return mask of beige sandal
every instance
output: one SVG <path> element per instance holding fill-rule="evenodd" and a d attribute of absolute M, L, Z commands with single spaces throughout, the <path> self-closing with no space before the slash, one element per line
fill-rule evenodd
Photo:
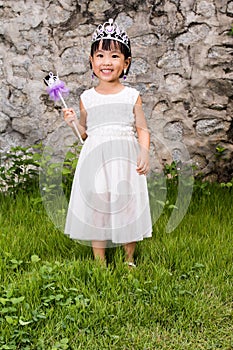
<path fill-rule="evenodd" d="M 130 268 L 136 268 L 136 265 L 132 262 L 127 262 L 127 263 Z"/>

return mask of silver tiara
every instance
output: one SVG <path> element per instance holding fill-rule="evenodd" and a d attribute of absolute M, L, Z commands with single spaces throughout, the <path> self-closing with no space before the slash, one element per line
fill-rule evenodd
<path fill-rule="evenodd" d="M 109 21 L 99 25 L 93 34 L 92 39 L 92 44 L 97 41 L 104 39 L 109 39 L 118 41 L 122 43 L 130 50 L 130 48 L 129 39 L 127 34 L 124 29 L 120 29 L 117 23 L 116 22 L 114 23 L 113 19 L 109 19 Z"/>

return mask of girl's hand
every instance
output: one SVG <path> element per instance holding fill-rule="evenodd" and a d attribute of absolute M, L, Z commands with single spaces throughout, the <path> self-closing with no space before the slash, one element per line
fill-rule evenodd
<path fill-rule="evenodd" d="M 147 175 L 150 169 L 149 160 L 149 151 L 145 149 L 143 150 L 141 150 L 140 154 L 138 156 L 137 162 L 137 166 L 136 171 L 137 171 L 139 175 Z"/>
<path fill-rule="evenodd" d="M 77 117 L 75 111 L 71 108 L 65 108 L 63 109 L 64 117 L 64 118 L 67 124 L 71 127 L 72 127 L 72 122 L 77 121 Z"/>

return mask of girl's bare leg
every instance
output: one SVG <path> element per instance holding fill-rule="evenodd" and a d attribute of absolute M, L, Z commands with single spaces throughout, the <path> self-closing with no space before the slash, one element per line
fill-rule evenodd
<path fill-rule="evenodd" d="M 134 260 L 134 253 L 136 245 L 136 242 L 132 242 L 130 243 L 124 244 L 124 248 L 126 256 L 126 261 L 128 262 L 132 262 L 133 264 Z"/>
<path fill-rule="evenodd" d="M 104 241 L 92 241 L 92 246 L 94 257 L 97 261 L 98 258 L 101 262 L 105 262 L 105 252 L 106 242 Z"/>

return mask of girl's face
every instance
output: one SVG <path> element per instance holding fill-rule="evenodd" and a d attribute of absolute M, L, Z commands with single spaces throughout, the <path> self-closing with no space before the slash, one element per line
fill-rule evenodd
<path fill-rule="evenodd" d="M 126 59 L 123 53 L 119 50 L 117 46 L 112 45 L 111 50 L 103 50 L 101 41 L 98 50 L 94 52 L 93 57 L 91 55 L 90 60 L 92 67 L 93 71 L 98 78 L 103 81 L 109 82 L 113 82 L 118 81 L 122 71 L 128 67 L 130 62 L 130 57 Z"/>

